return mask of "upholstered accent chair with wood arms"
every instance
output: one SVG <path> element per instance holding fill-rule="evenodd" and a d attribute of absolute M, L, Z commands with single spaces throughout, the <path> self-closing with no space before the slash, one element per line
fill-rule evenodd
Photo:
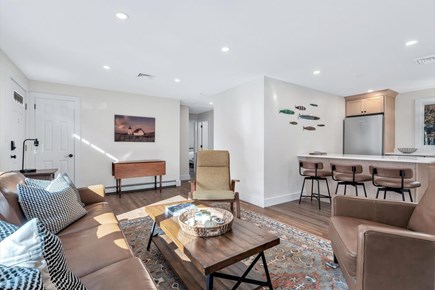
<path fill-rule="evenodd" d="M 344 195 L 346 195 L 347 185 L 350 185 L 355 187 L 356 196 L 358 196 L 358 186 L 362 186 L 364 191 L 365 197 L 367 197 L 366 189 L 364 183 L 372 180 L 371 176 L 363 173 L 363 169 L 362 165 L 357 164 L 353 165 L 339 164 L 331 164 L 332 179 L 338 182 L 336 187 L 335 194 L 336 196 L 338 189 L 340 185 L 344 185 Z"/>
<path fill-rule="evenodd" d="M 413 170 L 409 168 L 386 168 L 370 166 L 370 171 L 372 175 L 372 182 L 374 186 L 378 187 L 376 198 L 378 198 L 380 191 L 384 191 L 384 199 L 386 199 L 386 193 L 390 191 L 398 193 L 402 195 L 402 200 L 405 201 L 405 193 L 408 192 L 411 202 L 413 202 L 412 196 L 410 190 L 421 186 L 421 183 L 413 179 Z"/>
<path fill-rule="evenodd" d="M 235 183 L 240 180 L 230 180 L 230 157 L 228 151 L 216 150 L 204 150 L 197 153 L 196 164 L 196 176 L 195 180 L 191 181 L 191 190 L 188 195 L 188 199 L 216 202 L 230 202 L 231 210 L 234 211 L 234 204 L 236 205 L 237 213 L 237 217 L 240 218 L 240 208 L 239 193 L 235 191 Z"/>
<path fill-rule="evenodd" d="M 299 204 L 301 203 L 302 197 L 310 197 L 311 201 L 314 198 L 318 200 L 318 205 L 320 211 L 321 208 L 321 198 L 327 198 L 331 201 L 331 197 L 327 177 L 332 175 L 330 170 L 324 170 L 324 166 L 322 162 L 299 161 L 299 174 L 304 177 L 304 179 L 301 191 L 299 200 Z M 311 195 L 303 195 L 305 183 L 307 180 L 311 180 Z M 327 187 L 328 195 L 320 194 L 320 182 L 321 180 L 325 181 Z M 317 181 L 317 192 L 314 192 L 313 187 L 314 189 L 314 181 Z"/>
<path fill-rule="evenodd" d="M 333 198 L 331 217 L 329 223 L 329 236 L 334 254 L 334 259 L 338 262 L 350 289 L 355 290 L 370 290 L 379 289 L 386 290 L 435 289 L 435 180 L 433 180 L 418 204 L 343 196 L 337 196 Z"/>

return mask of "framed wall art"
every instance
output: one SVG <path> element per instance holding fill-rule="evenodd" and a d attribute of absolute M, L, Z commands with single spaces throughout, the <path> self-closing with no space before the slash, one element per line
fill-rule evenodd
<path fill-rule="evenodd" d="M 122 115 L 115 115 L 114 120 L 114 142 L 155 142 L 155 118 L 149 117 L 132 116 Z"/>

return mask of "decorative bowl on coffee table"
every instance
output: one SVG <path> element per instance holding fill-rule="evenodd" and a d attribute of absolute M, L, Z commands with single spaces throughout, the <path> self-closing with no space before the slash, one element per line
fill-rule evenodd
<path fill-rule="evenodd" d="M 181 229 L 186 233 L 190 235 L 201 237 L 211 237 L 221 235 L 231 230 L 234 218 L 233 214 L 229 211 L 224 209 L 216 208 L 210 208 L 194 209 L 189 210 L 179 215 L 178 219 Z"/>

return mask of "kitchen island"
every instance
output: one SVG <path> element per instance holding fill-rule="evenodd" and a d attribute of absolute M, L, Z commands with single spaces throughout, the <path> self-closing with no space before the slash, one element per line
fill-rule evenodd
<path fill-rule="evenodd" d="M 435 179 L 435 158 L 428 157 L 406 156 L 390 156 L 368 155 L 329 154 L 325 155 L 298 155 L 299 160 L 323 162 L 325 169 L 330 170 L 330 165 L 331 163 L 352 165 L 350 164 L 358 164 L 362 165 L 365 174 L 369 174 L 369 166 L 373 166 L 395 168 L 411 168 L 414 172 L 414 176 L 417 181 L 421 182 L 421 186 L 415 190 L 411 190 L 414 201 L 419 202 L 427 187 L 431 180 Z M 368 198 L 375 198 L 376 194 L 377 188 L 373 186 L 371 182 L 367 182 L 366 186 Z M 400 195 L 390 191 L 387 195 L 387 200 L 402 200 Z M 336 182 L 329 178 L 332 196 L 334 194 L 336 186 Z M 353 186 L 349 186 L 347 192 L 348 195 L 355 195 Z M 342 187 L 337 194 L 343 194 Z M 364 196 L 361 189 L 359 190 L 360 196 Z M 326 189 L 326 185 L 325 187 L 320 190 L 324 193 Z"/>

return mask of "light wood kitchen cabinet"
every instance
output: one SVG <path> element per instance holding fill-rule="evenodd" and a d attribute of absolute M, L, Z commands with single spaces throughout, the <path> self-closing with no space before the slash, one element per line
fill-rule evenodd
<path fill-rule="evenodd" d="M 377 97 L 372 97 L 359 99 L 349 100 L 346 101 L 346 116 L 351 116 L 369 114 L 373 114 L 380 113 L 384 112 L 384 96 L 375 96 Z"/>
<path fill-rule="evenodd" d="M 384 152 L 393 152 L 395 145 L 395 98 L 398 93 L 392 90 L 386 89 L 388 90 L 382 90 L 370 93 L 366 93 L 345 97 L 345 105 L 346 117 L 358 116 L 363 115 L 382 113 L 384 114 Z"/>

